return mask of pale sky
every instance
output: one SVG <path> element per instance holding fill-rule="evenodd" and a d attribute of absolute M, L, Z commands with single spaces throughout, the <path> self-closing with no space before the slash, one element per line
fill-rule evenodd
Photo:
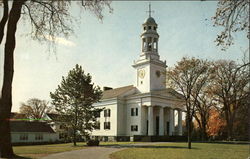
<path fill-rule="evenodd" d="M 102 87 L 104 86 L 117 87 L 133 84 L 135 77 L 135 71 L 132 67 L 133 61 L 139 58 L 141 43 L 140 35 L 142 31 L 141 25 L 148 16 L 146 12 L 148 8 L 148 2 L 115 1 L 111 3 L 114 11 L 111 15 L 106 9 L 103 22 L 101 22 L 90 13 L 84 12 L 79 26 L 75 27 L 75 35 L 67 39 L 58 36 L 56 55 L 47 53 L 47 46 L 39 43 L 24 35 L 30 31 L 27 23 L 19 22 L 17 36 L 17 44 L 15 52 L 15 68 L 13 84 L 13 104 L 12 111 L 18 111 L 21 102 L 25 102 L 31 98 L 36 98 L 50 100 L 49 92 L 54 91 L 60 83 L 63 76 L 67 76 L 68 71 L 72 69 L 77 64 L 81 64 L 86 73 L 92 74 L 94 83 Z M 242 50 L 249 48 L 248 39 L 240 33 L 236 35 L 235 44 L 226 51 L 221 51 L 214 42 L 216 36 L 222 29 L 218 27 L 214 27 L 211 18 L 215 13 L 217 2 L 213 1 L 204 2 L 198 1 L 190 2 L 184 1 L 178 2 L 174 1 L 166 2 L 161 1 L 159 2 L 151 2 L 154 12 L 152 16 L 158 24 L 158 32 L 160 36 L 159 43 L 159 54 L 162 60 L 166 60 L 169 67 L 173 66 L 184 56 L 212 59 L 222 59 L 241 60 L 243 55 Z M 1 66 L 0 73 L 0 86 L 2 85 L 3 67 L 3 47 L 1 44 L 0 49 L 0 62 Z"/>

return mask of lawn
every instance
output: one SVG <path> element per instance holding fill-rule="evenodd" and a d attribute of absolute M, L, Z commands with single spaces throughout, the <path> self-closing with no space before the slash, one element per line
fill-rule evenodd
<path fill-rule="evenodd" d="M 77 146 L 75 146 L 74 147 L 72 143 L 59 144 L 41 145 L 23 146 L 14 146 L 13 148 L 16 155 L 24 157 L 32 158 L 36 158 L 48 155 L 49 154 L 61 152 L 68 151 L 77 150 L 85 148 L 90 148 L 86 146 L 86 143 L 82 142 L 77 143 Z M 100 145 L 110 145 L 127 144 L 131 144 L 134 142 L 101 142 Z"/>
<path fill-rule="evenodd" d="M 250 149 L 249 145 L 229 144 L 224 144 L 202 143 L 192 143 L 192 149 L 187 149 L 187 143 L 165 143 L 160 145 L 152 146 L 141 146 L 137 148 L 131 148 L 116 152 L 110 155 L 111 159 L 246 159 L 249 157 L 249 153 Z"/>

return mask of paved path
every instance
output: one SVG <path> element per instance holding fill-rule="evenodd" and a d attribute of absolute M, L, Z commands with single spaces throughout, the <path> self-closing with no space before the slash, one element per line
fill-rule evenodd
<path fill-rule="evenodd" d="M 65 152 L 53 154 L 47 156 L 40 159 L 109 159 L 109 155 L 112 153 L 128 148 L 142 146 L 152 145 L 159 144 L 159 142 L 154 142 L 152 143 L 141 143 L 124 145 L 104 146 L 92 147 L 80 150 L 77 150 Z"/>

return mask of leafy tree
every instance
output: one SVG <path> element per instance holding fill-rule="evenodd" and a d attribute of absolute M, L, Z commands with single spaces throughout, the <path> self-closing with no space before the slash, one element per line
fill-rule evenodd
<path fill-rule="evenodd" d="M 26 103 L 22 103 L 20 109 L 19 107 L 20 113 L 25 114 L 26 117 L 33 119 L 41 119 L 45 113 L 46 113 L 50 112 L 52 108 L 48 105 L 49 103 L 47 101 L 38 99 L 36 98 L 31 98 L 33 99 L 29 99 Z"/>
<path fill-rule="evenodd" d="M 50 93 L 52 100 L 52 105 L 54 105 L 56 110 L 60 115 L 63 122 L 68 123 L 67 126 L 73 130 L 73 140 L 75 146 L 76 144 L 76 138 L 77 132 L 81 132 L 83 135 L 87 135 L 95 126 L 95 113 L 102 110 L 96 109 L 91 105 L 98 101 L 102 97 L 102 92 L 99 87 L 94 86 L 90 74 L 85 74 L 81 66 L 76 65 L 74 69 L 69 72 L 67 78 L 63 77 L 61 83 L 55 91 L 54 93 Z"/>
<path fill-rule="evenodd" d="M 249 9 L 250 1 L 248 0 L 221 0 L 219 1 L 218 2 L 218 7 L 216 11 L 216 15 L 213 17 L 215 26 L 221 26 L 225 29 L 217 36 L 216 40 L 215 40 L 218 46 L 222 46 L 222 50 L 226 50 L 229 46 L 233 44 L 234 38 L 232 34 L 232 33 L 241 31 L 245 31 L 248 39 L 250 38 L 250 34 L 249 29 L 250 29 L 249 22 Z"/>
<path fill-rule="evenodd" d="M 10 157 L 14 156 L 11 144 L 10 131 L 9 121 L 12 104 L 12 85 L 14 70 L 14 54 L 16 43 L 16 32 L 20 18 L 28 20 L 32 29 L 30 33 L 31 37 L 36 40 L 42 41 L 51 40 L 55 40 L 56 36 L 62 36 L 66 37 L 70 35 L 73 31 L 73 25 L 74 19 L 71 15 L 70 11 L 70 7 L 72 2 L 71 0 L 53 0 L 49 1 L 33 0 L 0 0 L 0 7 L 3 8 L 3 16 L 0 22 L 0 45 L 2 45 L 2 40 L 4 37 L 5 30 L 6 34 L 4 50 L 4 61 L 3 82 L 0 100 L 0 157 Z M 102 12 L 105 7 L 109 7 L 110 11 L 113 11 L 110 7 L 110 1 L 92 0 L 83 0 L 75 2 L 78 6 L 90 11 L 94 13 L 99 19 L 103 18 Z M 9 5 L 12 4 L 10 11 L 9 10 Z"/>
<path fill-rule="evenodd" d="M 179 92 L 183 95 L 185 101 L 186 113 L 187 130 L 188 134 L 188 148 L 191 149 L 191 135 L 192 131 L 191 124 L 192 126 L 192 121 L 195 111 L 195 106 L 197 105 L 198 97 L 203 87 L 205 86 L 209 69 L 208 64 L 206 61 L 198 59 L 192 58 L 182 58 L 182 60 L 177 63 L 174 68 L 170 68 L 167 72 L 167 76 L 168 82 L 171 87 Z"/>
<path fill-rule="evenodd" d="M 234 126 L 237 112 L 242 106 L 246 99 L 249 95 L 249 87 L 250 75 L 248 71 L 248 67 L 249 63 L 241 65 L 237 64 L 233 61 L 219 60 L 221 61 L 217 61 L 214 63 L 215 73 L 216 75 L 212 84 L 213 87 L 211 89 L 212 93 L 215 95 L 216 99 L 222 106 L 222 111 L 223 111 L 226 122 L 227 130 L 227 135 L 228 139 L 232 139 L 234 136 L 233 131 L 234 133 Z"/>

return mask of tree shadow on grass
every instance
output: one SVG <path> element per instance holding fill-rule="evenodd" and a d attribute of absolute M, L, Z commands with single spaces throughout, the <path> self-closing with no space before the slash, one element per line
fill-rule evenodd
<path fill-rule="evenodd" d="M 163 145 L 165 146 L 161 145 L 163 146 L 159 145 L 127 145 L 113 144 L 111 145 L 101 145 L 98 147 L 113 148 L 155 148 L 159 149 L 164 148 L 168 148 L 183 149 L 188 149 L 188 147 L 182 146 L 169 146 Z M 191 149 L 199 149 L 195 147 L 194 147 Z"/>

